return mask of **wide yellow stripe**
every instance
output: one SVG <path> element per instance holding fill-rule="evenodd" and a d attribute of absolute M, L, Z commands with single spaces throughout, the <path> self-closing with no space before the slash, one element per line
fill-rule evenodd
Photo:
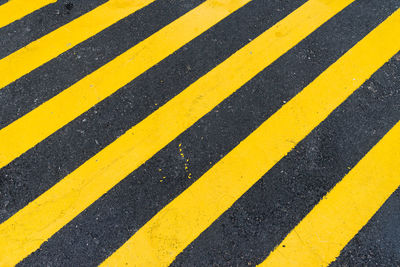
<path fill-rule="evenodd" d="M 56 0 L 11 0 L 0 6 L 0 28 L 5 26 L 15 21 L 20 19 L 36 10 L 41 8 L 49 4 L 58 1 Z"/>
<path fill-rule="evenodd" d="M 0 60 L 0 71 L 1 75 L 0 82 L 0 89 L 45 63 L 56 57 L 115 23 L 147 5 L 155 1 L 153 0 L 110 0 L 102 5 L 59 28 L 8 56 Z M 20 3 L 15 9 L 19 9 L 24 5 L 33 5 L 34 2 L 45 2 L 36 0 L 11 0 Z M 56 2 L 54 1 L 45 1 L 48 2 Z M 2 19 L 0 16 L 0 23 Z"/>
<path fill-rule="evenodd" d="M 240 50 L 137 125 L 132 128 L 114 142 L 85 163 L 45 193 L 18 212 L 7 221 L 0 225 L 0 262 L 16 262 L 37 248 L 52 235 L 120 181 L 137 168 L 180 134 L 264 68 L 300 41 L 320 25 L 353 1 L 336 0 L 324 5 L 320 0 L 311 0 L 287 17 Z M 215 16 L 216 11 L 209 13 L 211 6 L 203 6 L 199 15 Z M 172 40 L 184 32 L 172 33 L 163 37 Z M 118 79 L 118 69 L 114 77 Z M 162 46 L 168 46 L 167 40 Z"/>
<path fill-rule="evenodd" d="M 322 121 L 356 89 L 400 49 L 400 11 L 398 11 L 356 45 L 301 92 L 272 116 L 191 186 L 159 212 L 137 232 L 120 248 L 104 262 L 104 266 L 120 266 L 128 264 L 140 266 L 154 266 L 167 265 L 188 245 L 208 227 L 242 195 L 314 128 Z"/>
<path fill-rule="evenodd" d="M 358 163 L 313 209 L 288 235 L 260 266 L 327 266 L 339 256 L 340 252 L 349 241 L 353 238 L 400 185 L 400 122 Z"/>
<path fill-rule="evenodd" d="M 14 159 L 98 103 L 171 54 L 184 45 L 250 1 L 251 0 L 208 0 L 165 27 L 140 43 L 91 74 L 87 76 L 34 110 L 4 128 L 0 130 L 0 168 L 5 166 Z M 124 0 L 112 0 L 116 3 L 123 1 L 138 3 L 138 1 Z M 77 31 L 84 32 L 80 27 Z"/>

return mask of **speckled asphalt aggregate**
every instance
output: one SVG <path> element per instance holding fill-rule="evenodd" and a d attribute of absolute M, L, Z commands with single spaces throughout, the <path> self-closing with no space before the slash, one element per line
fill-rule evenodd
<path fill-rule="evenodd" d="M 275 112 L 396 10 L 400 7 L 399 0 L 359 0 L 348 6 L 243 86 L 99 199 L 54 235 L 37 250 L 21 262 L 20 266 L 95 266 L 102 262 L 129 239 L 133 234 L 159 211 L 192 184 Z M 327 192 L 331 190 L 400 119 L 400 54 L 397 54 L 379 70 L 251 188 L 177 257 L 171 266 L 253 266 L 261 262 L 311 210 Z M 109 144 L 235 52 L 303 4 L 306 0 L 254 0 L 225 19 L 53 134 L 0 170 L 0 221 L 5 221 Z M 203 0 L 158 0 L 115 24 L 0 90 L 0 128 L 5 127 L 141 41 L 200 4 Z M 332 266 L 400 266 L 400 188 L 384 204 L 361 231 L 348 243 Z M 106 0 L 60 0 L 0 29 L 0 59 L 6 56 L 102 4 Z M 190 159 L 186 169 L 186 159 Z"/>

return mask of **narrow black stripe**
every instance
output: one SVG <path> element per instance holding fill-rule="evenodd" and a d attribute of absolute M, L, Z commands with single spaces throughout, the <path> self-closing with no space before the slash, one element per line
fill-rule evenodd
<path fill-rule="evenodd" d="M 86 259 L 90 261 L 99 262 L 109 255 L 117 248 L 158 211 L 190 185 L 217 161 L 221 158 L 282 105 L 282 101 L 287 101 L 359 40 L 394 10 L 394 6 L 382 1 L 374 1 L 371 7 L 384 6 L 386 11 L 378 12 L 375 8 L 355 18 L 354 12 L 359 11 L 361 3 L 355 4 L 329 22 L 259 75 L 235 94 L 161 151 L 154 157 L 118 185 L 53 237 L 38 251 L 25 260 L 24 265 L 36 262 L 71 262 L 76 263 Z M 156 80 L 150 83 L 150 79 L 136 89 L 143 87 L 143 91 L 138 92 L 146 96 L 154 84 L 157 92 L 139 100 L 146 99 L 152 106 L 160 100 L 157 95 L 167 89 L 180 86 L 179 74 L 171 76 L 170 81 L 160 77 L 169 77 L 170 71 L 165 72 L 167 67 L 173 65 L 191 78 L 200 58 L 207 62 L 209 53 L 213 53 L 217 46 L 212 49 L 205 49 L 215 38 L 217 43 L 227 37 L 232 29 L 237 29 L 235 37 L 246 32 L 238 22 L 244 23 L 248 17 L 258 10 L 262 16 L 257 16 L 253 23 L 259 20 L 270 18 L 269 11 L 261 6 L 262 1 L 256 1 L 213 29 L 210 33 L 194 42 L 174 57 L 160 64 L 159 72 L 147 72 L 146 78 L 152 77 Z M 96 123 L 103 128 L 113 128 L 112 119 L 121 119 L 117 114 L 128 114 L 133 117 L 140 113 L 142 107 L 148 110 L 149 106 L 139 103 L 130 107 L 134 97 L 127 94 L 123 97 L 115 103 L 110 101 L 106 110 L 116 109 L 117 102 L 120 106 L 114 115 L 108 115 L 107 124 Z M 189 159 L 189 170 L 193 179 L 189 179 L 184 167 L 185 161 L 179 154 L 178 143 L 182 143 L 183 154 Z M 127 125 L 128 120 L 123 120 L 117 124 Z M 101 136 L 97 133 L 92 133 L 91 138 Z M 105 113 L 97 118 L 106 118 Z M 250 30 L 255 24 L 249 24 Z M 182 60 L 179 65 L 176 59 Z M 94 121 L 96 116 L 89 117 Z M 161 104 L 166 101 L 161 98 Z M 208 42 L 202 43 L 203 38 Z"/>
<path fill-rule="evenodd" d="M 187 12 L 205 0 L 158 0 L 111 26 L 99 34 L 68 51 L 1 90 L 0 91 L 0 128 L 4 127 L 13 121 L 29 112 L 47 100 L 56 95 L 73 84 L 102 66 L 163 27 Z"/>
<path fill-rule="evenodd" d="M 337 260 L 330 265 L 331 267 L 348 266 L 400 266 L 400 188 L 398 188 L 385 203 L 362 230 L 351 240 L 343 250 Z"/>
<path fill-rule="evenodd" d="M 56 29 L 64 25 L 82 15 L 92 10 L 98 6 L 106 2 L 108 0 L 93 0 L 89 1 L 81 0 L 60 0 L 53 4 L 50 4 L 0 29 L 0 59 L 25 46 L 31 42 L 38 39 Z M 66 4 L 72 4 L 73 8 L 72 9 Z"/>
<path fill-rule="evenodd" d="M 174 266 L 195 266 L 224 265 L 235 266 L 254 265 L 260 263 L 311 210 L 328 191 L 386 134 L 400 119 L 400 74 L 400 61 L 393 60 L 381 69 L 343 104 L 337 109 L 287 156 L 276 165 L 226 212 L 177 257 Z"/>

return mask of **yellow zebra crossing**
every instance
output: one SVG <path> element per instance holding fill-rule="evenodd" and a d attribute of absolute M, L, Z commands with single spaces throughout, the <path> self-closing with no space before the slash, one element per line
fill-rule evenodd
<path fill-rule="evenodd" d="M 216 0 L 208 0 L 199 6 L 116 58 L 96 71 L 87 76 L 37 108 L 6 127 L 0 130 L 0 149 L 2 153 L 0 157 L 0 166 L 4 166 L 41 141 L 119 89 L 154 65 L 215 24 L 251 0 L 234 0 L 226 1 L 222 5 Z M 109 75 L 112 79 L 106 79 Z"/>
<path fill-rule="evenodd" d="M 11 243 L 5 239 L 9 246 L 3 246 L 5 255 L 12 250 L 15 257 L 12 261 L 17 261 L 39 247 L 43 241 L 47 240 L 53 234 L 153 155 L 216 105 L 281 55 L 300 41 L 312 31 L 352 1 L 338 1 L 336 6 L 332 5 L 327 7 L 323 5 L 318 1 L 310 1 L 291 15 L 279 23 L 228 59 L 136 126 L 66 177 L 56 185 L 20 211 L 0 226 L 0 234 L 12 237 L 15 242 Z M 61 108 L 69 101 L 58 101 L 54 106 L 62 111 L 61 116 L 71 116 L 73 111 L 77 109 L 76 105 L 82 106 L 82 102 L 77 102 L 73 108 L 65 110 Z M 29 123 L 22 123 L 21 127 L 31 125 L 43 131 L 43 126 L 38 124 L 38 120 L 43 119 L 43 114 L 38 113 L 37 119 Z M 249 59 L 252 59 L 252 68 L 248 68 L 248 73 L 242 72 L 239 76 L 236 72 L 248 64 Z M 307 19 L 315 9 L 320 10 L 320 18 Z M 10 148 L 2 151 L 15 151 L 16 144 L 12 144 L 8 141 L 3 143 Z M 25 238 L 34 234 L 36 242 L 25 243 Z M 14 137 L 23 128 L 17 128 L 8 135 Z M 164 123 L 169 124 L 168 131 L 160 131 Z M 2 130 L 0 134 L 7 131 L 16 124 L 12 124 Z M 264 47 L 269 45 L 271 49 L 266 55 Z M 38 108 L 47 111 L 46 103 Z M 203 88 L 211 88 L 210 93 L 206 94 Z M 283 38 L 272 39 L 280 35 L 276 33 L 282 33 Z M 49 118 L 44 121 L 47 125 L 51 121 L 55 122 Z M 228 73 L 233 79 L 225 79 Z M 76 90 L 76 94 L 82 94 L 82 90 Z M 13 140 L 10 138 L 3 138 L 0 140 Z M 117 78 L 110 82 L 118 83 Z M 219 85 L 221 90 L 213 89 Z M 104 79 L 104 73 L 98 76 Z M 50 115 L 56 112 L 50 109 Z M 23 122 L 23 118 L 14 123 Z M 30 127 L 30 136 L 34 135 Z M 269 54 L 275 50 L 275 54 Z M 71 101 L 77 98 L 71 97 Z M 92 96 L 96 99 L 97 94 Z M 118 84 L 117 89 L 122 85 Z"/>
<path fill-rule="evenodd" d="M 241 87 L 325 23 L 354 2 L 354 0 L 309 0 L 200 78 L 68 175 L 48 190 L 0 224 L 0 265 L 13 266 L 40 248 L 44 243 L 106 193 Z M 318 125 L 400 50 L 400 10 L 397 10 L 282 107 L 196 181 L 157 213 L 124 244 L 101 264 L 105 266 L 168 266 L 189 245 L 278 162 L 283 158 Z M 33 110 L 0 130 L 0 168 L 5 167 L 26 152 L 151 68 L 250 2 L 250 0 L 206 0 L 187 13 Z M 323 200 L 288 235 L 261 265 L 276 266 L 327 266 L 339 255 L 341 250 L 368 221 L 384 202 L 400 186 L 396 166 L 399 156 L 399 124 L 397 124 Z M 150 4 L 156 0 L 111 0 L 0 60 L 0 90 L 28 73 L 95 35 L 113 24 Z M 0 6 L 0 28 L 53 2 L 37 0 L 25 5 L 20 0 L 12 0 Z M 353 197 L 353 206 L 346 205 L 348 199 Z M 371 193 L 375 199 L 367 201 Z M 360 217 L 358 210 L 366 211 Z M 345 221 L 347 226 L 342 230 Z"/>
<path fill-rule="evenodd" d="M 183 193 L 171 202 L 135 234 L 132 238 L 103 264 L 110 266 L 138 263 L 142 266 L 149 265 L 165 266 L 172 262 L 175 256 L 179 253 L 253 185 L 257 180 L 284 156 L 331 112 L 379 68 L 395 54 L 400 48 L 400 34 L 388 34 L 396 29 L 400 30 L 400 11 L 398 11 L 365 38 L 309 85 L 299 94 L 286 104 L 240 144 Z M 369 54 L 379 46 L 383 52 L 367 59 L 361 55 Z M 224 177 L 231 177 L 228 181 Z"/>

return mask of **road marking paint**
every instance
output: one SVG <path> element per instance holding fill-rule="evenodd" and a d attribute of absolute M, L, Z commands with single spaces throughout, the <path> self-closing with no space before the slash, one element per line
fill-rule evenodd
<path fill-rule="evenodd" d="M 158 213 L 140 229 L 120 248 L 104 262 L 103 266 L 135 265 L 140 266 L 165 266 L 171 263 L 180 252 L 204 231 L 208 227 L 271 168 L 291 150 L 314 128 L 320 123 L 351 94 L 365 82 L 371 75 L 394 55 L 400 48 L 400 9 L 375 29 L 317 78 L 301 92 L 286 104 L 207 172 L 191 186 Z"/>
<path fill-rule="evenodd" d="M 176 20 L 148 38 L 81 80 L 29 113 L 0 130 L 0 168 L 4 166 L 71 121 L 128 83 L 202 33 L 250 1 L 251 0 L 208 0 Z"/>
<path fill-rule="evenodd" d="M 299 42 L 319 26 L 353 1 L 329 1 L 325 4 L 319 0 L 310 0 L 305 4 L 240 50 L 207 74 L 194 83 L 170 101 L 127 132 L 31 203 L 0 225 L 0 263 L 16 263 L 33 251 L 66 224 L 95 201 L 194 123 L 259 72 Z M 207 9 L 201 8 L 199 15 L 209 14 Z M 53 120 L 46 119 L 46 123 Z M 179 35 L 184 34 L 178 30 Z"/>
<path fill-rule="evenodd" d="M 267 258 L 260 266 L 327 266 L 339 256 L 340 252 L 345 246 L 361 229 L 400 185 L 400 123 L 398 123 L 336 186 L 335 186 L 289 234 L 282 242 Z"/>
<path fill-rule="evenodd" d="M 110 0 L 91 11 L 81 16 L 67 24 L 40 38 L 8 56 L 0 60 L 0 71 L 1 75 L 0 84 L 0 89 L 6 86 L 47 62 L 100 32 L 120 20 L 155 1 L 153 0 Z M 39 2 L 36 0 L 18 0 L 20 7 L 28 3 Z"/>
<path fill-rule="evenodd" d="M 24 0 L 11 0 L 0 6 L 0 28 L 6 26 L 11 23 L 22 18 L 27 15 L 49 4 L 56 2 L 58 0 L 32 0 L 28 1 Z"/>

